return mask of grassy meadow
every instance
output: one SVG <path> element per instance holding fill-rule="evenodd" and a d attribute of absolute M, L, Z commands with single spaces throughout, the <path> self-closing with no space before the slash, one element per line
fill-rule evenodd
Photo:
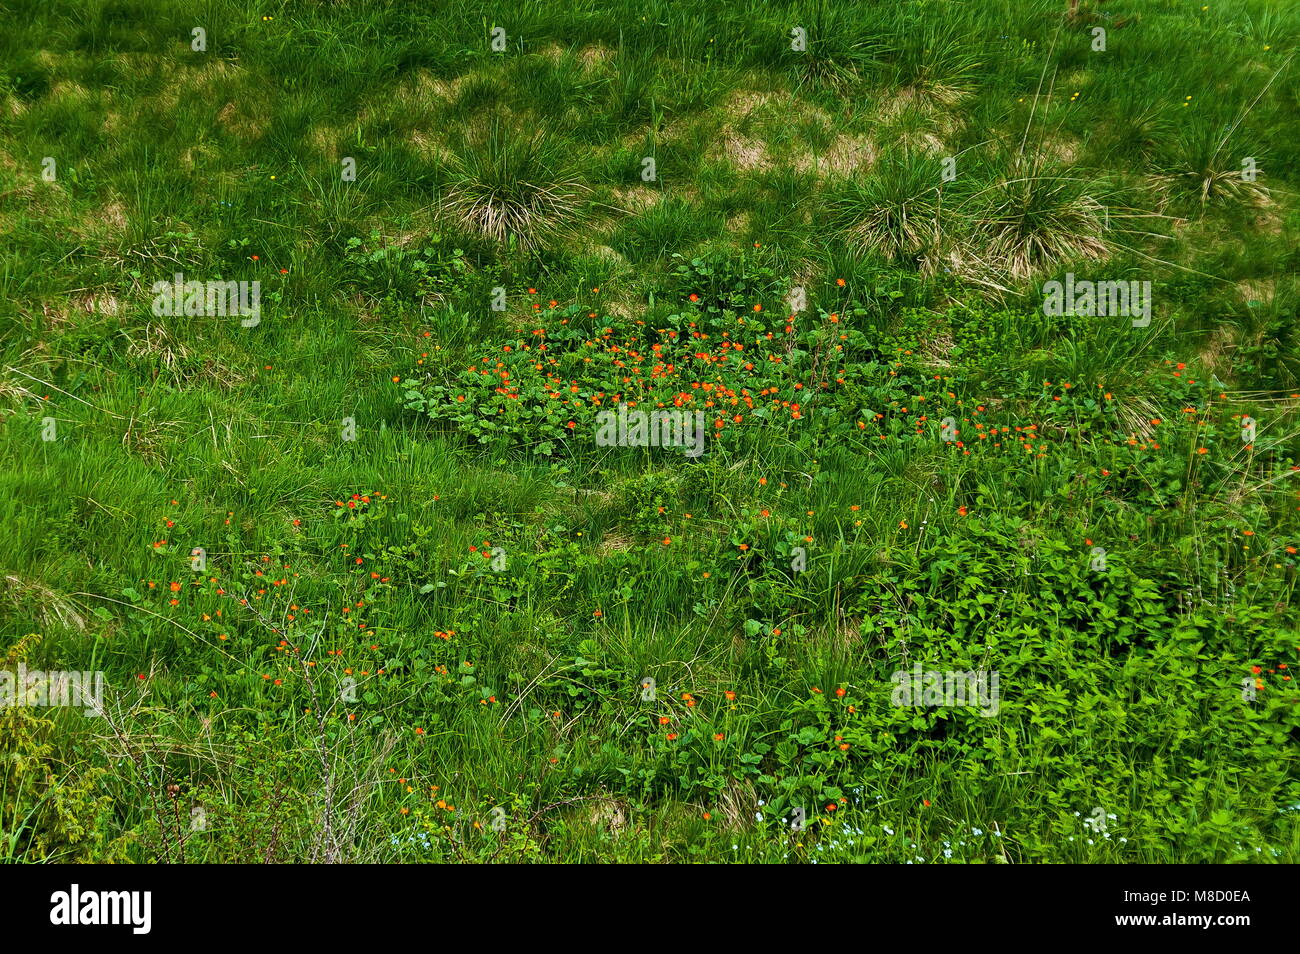
<path fill-rule="evenodd" d="M 0 860 L 12 862 L 1271 863 L 1300 861 L 1300 606 L 1300 202 L 1300 6 L 1266 0 L 990 0 L 482 3 L 0 0 L 0 670 L 103 672 L 102 706 L 0 706 Z M 660 412 L 702 422 L 698 448 L 597 438 L 617 413 Z M 179 281 L 260 283 L 258 317 L 158 305 Z M 899 672 L 996 673 L 994 700 L 898 700 Z M 1049 305 L 1052 282 L 1148 288 L 1147 315 Z"/>

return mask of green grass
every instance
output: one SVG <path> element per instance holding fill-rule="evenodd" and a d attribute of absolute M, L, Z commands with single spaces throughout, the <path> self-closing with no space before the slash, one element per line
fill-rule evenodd
<path fill-rule="evenodd" d="M 0 708 L 0 859 L 17 861 L 1294 862 L 1300 858 L 1297 569 L 1300 532 L 1296 30 L 1300 15 L 1281 2 L 1086 4 L 1072 21 L 1065 2 L 910 3 L 288 4 L 9 1 L 0 45 L 0 633 L 1 669 L 103 670 L 105 718 L 53 707 Z M 706 412 L 707 452 L 596 445 L 597 414 L 622 402 Z M 999 672 L 999 712 L 893 705 L 891 675 L 919 662 L 925 670 Z M 1153 321 L 1044 314 L 1043 282 L 1079 278 L 1152 283 Z M 261 319 L 153 314 L 151 285 L 178 272 L 199 281 L 260 281 Z"/>

